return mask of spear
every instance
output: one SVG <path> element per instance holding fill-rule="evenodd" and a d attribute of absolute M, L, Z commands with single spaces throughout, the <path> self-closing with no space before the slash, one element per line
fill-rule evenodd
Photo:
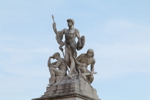
<path fill-rule="evenodd" d="M 56 25 L 53 14 L 52 16 L 53 22 L 53 29 L 56 35 L 57 38 L 57 30 Z"/>
<path fill-rule="evenodd" d="M 59 46 L 59 50 L 60 49 L 62 53 L 64 58 L 65 58 L 65 54 L 64 54 L 62 46 Z M 54 16 L 52 14 L 53 23 L 55 23 Z M 67 70 L 69 71 L 66 61 L 64 61 L 66 66 L 67 66 Z M 57 29 L 56 30 L 55 34 L 56 32 L 57 34 Z M 56 38 L 57 36 L 57 35 L 56 33 Z"/>
<path fill-rule="evenodd" d="M 52 15 L 53 22 L 55 23 L 54 16 Z"/>

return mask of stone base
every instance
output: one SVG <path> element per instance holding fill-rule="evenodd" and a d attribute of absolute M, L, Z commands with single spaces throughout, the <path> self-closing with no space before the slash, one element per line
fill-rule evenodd
<path fill-rule="evenodd" d="M 81 77 L 78 78 L 77 76 L 73 76 L 72 78 L 65 76 L 63 78 L 58 76 L 57 78 L 63 79 L 61 80 L 60 80 L 53 85 L 52 86 L 48 86 L 45 93 L 44 94 L 44 95 L 39 98 L 31 99 L 34 100 L 100 100 L 97 95 L 97 91 L 85 80 Z"/>
<path fill-rule="evenodd" d="M 43 97 L 32 99 L 33 100 L 101 100 L 99 99 L 89 98 L 88 96 L 84 96 L 80 94 L 67 94 L 69 95 L 57 96 L 51 96 Z"/>

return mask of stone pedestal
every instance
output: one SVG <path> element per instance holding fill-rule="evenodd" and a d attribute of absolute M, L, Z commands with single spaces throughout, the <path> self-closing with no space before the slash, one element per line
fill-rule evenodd
<path fill-rule="evenodd" d="M 41 97 L 33 99 L 31 100 L 100 100 L 97 95 L 97 91 L 85 80 L 83 79 L 85 78 L 74 76 L 70 78 L 71 77 L 63 76 L 64 77 L 60 76 L 60 77 L 58 76 L 59 81 L 57 81 L 54 85 L 50 86 L 48 86 L 45 93 Z"/>

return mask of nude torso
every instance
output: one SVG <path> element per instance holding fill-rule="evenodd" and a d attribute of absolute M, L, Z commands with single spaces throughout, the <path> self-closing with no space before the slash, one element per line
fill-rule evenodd
<path fill-rule="evenodd" d="M 65 32 L 65 41 L 66 45 L 69 45 L 76 44 L 75 40 L 76 36 L 76 32 L 75 29 L 69 30 L 68 28 Z"/>
<path fill-rule="evenodd" d="M 87 58 L 85 54 L 83 55 L 82 55 L 79 62 L 81 63 L 85 63 L 88 67 L 89 64 L 92 64 L 94 59 L 92 57 L 88 58 Z"/>

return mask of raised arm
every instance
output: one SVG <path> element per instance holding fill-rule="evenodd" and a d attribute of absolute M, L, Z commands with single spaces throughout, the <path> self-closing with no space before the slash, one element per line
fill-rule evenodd
<path fill-rule="evenodd" d="M 63 40 L 62 42 L 63 36 L 64 32 L 65 34 L 66 29 L 60 30 L 62 31 L 57 31 L 56 24 L 54 21 L 53 26 L 53 30 L 56 35 L 56 39 L 57 43 L 61 46 L 58 48 L 62 49 L 62 47 L 64 44 Z"/>
<path fill-rule="evenodd" d="M 53 56 L 50 56 L 48 60 L 48 67 L 51 67 L 52 63 L 51 65 L 51 58 L 53 58 Z"/>

